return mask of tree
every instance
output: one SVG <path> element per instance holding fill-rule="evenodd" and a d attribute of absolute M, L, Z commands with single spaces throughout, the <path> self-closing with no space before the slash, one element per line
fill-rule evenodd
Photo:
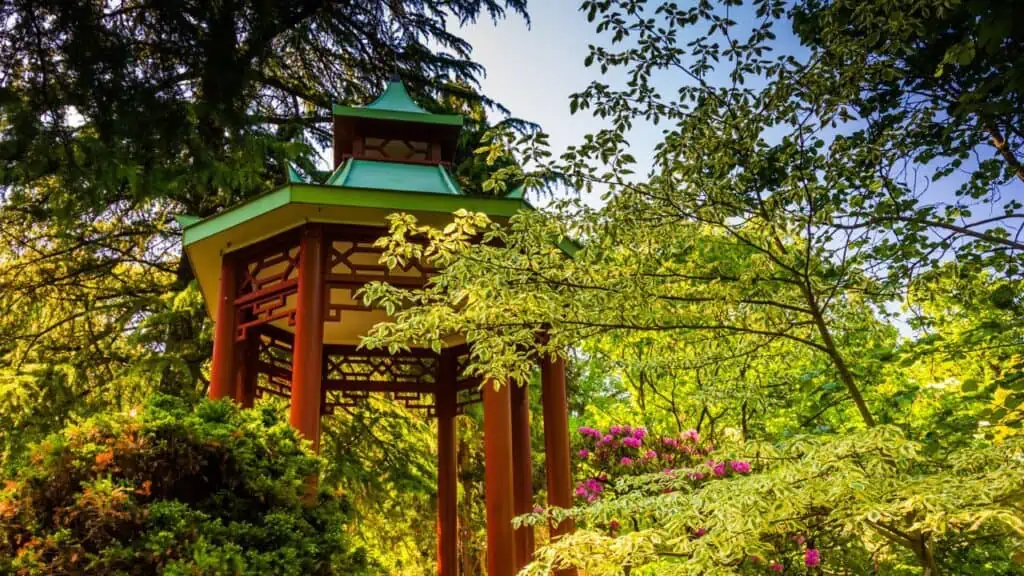
<path fill-rule="evenodd" d="M 206 315 L 181 248 L 174 214 L 206 216 L 281 183 L 290 162 L 311 173 L 319 168 L 318 151 L 328 144 L 331 102 L 365 103 L 397 72 L 425 106 L 441 110 L 450 105 L 495 105 L 475 90 L 481 67 L 470 59 L 470 46 L 445 27 L 487 16 L 498 20 L 509 12 L 526 16 L 524 0 L 446 0 L 302 2 L 160 3 L 139 0 L 111 6 L 85 1 L 43 6 L 22 2 L 0 3 L 0 230 L 5 242 L 0 257 L 0 354 L 4 355 L 2 383 L 20 396 L 35 388 L 59 385 L 63 407 L 56 415 L 111 405 L 125 406 L 156 390 L 197 399 L 204 394 L 211 346 Z M 35 437 L 51 432 L 47 418 L 26 419 L 41 424 Z M 55 373 L 64 375 L 59 381 L 42 376 Z"/>

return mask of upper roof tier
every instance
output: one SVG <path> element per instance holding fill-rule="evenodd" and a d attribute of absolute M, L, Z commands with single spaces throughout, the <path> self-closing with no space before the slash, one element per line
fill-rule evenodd
<path fill-rule="evenodd" d="M 392 80 L 381 95 L 372 102 L 363 106 L 333 105 L 334 129 L 334 168 L 339 167 L 348 158 L 356 158 L 426 164 L 451 163 L 454 159 L 458 137 L 463 123 L 463 116 L 456 114 L 437 114 L 426 111 L 411 98 L 403 83 L 398 80 Z"/>
<path fill-rule="evenodd" d="M 384 92 L 372 102 L 364 106 L 345 106 L 337 104 L 332 106 L 333 115 L 338 117 L 365 118 L 382 120 L 453 126 L 461 127 L 463 123 L 463 116 L 455 114 L 437 114 L 428 112 L 413 101 L 403 83 L 398 80 L 392 80 L 388 84 Z"/>

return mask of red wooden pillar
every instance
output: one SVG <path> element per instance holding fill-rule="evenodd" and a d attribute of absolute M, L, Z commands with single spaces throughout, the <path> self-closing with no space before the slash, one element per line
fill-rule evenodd
<path fill-rule="evenodd" d="M 257 369 L 259 336 L 256 328 L 251 328 L 246 338 L 237 349 L 237 372 L 236 387 L 234 398 L 243 408 L 252 408 L 254 404 L 258 373 Z"/>
<path fill-rule="evenodd" d="M 214 328 L 214 341 L 209 392 L 209 397 L 214 400 L 233 396 L 236 388 L 237 361 L 235 341 L 237 320 L 237 312 L 234 304 L 238 288 L 238 271 L 235 257 L 231 254 L 224 254 L 222 258 L 216 322 Z"/>
<path fill-rule="evenodd" d="M 494 382 L 486 381 L 483 386 L 485 474 L 485 499 L 487 526 L 487 552 L 488 576 L 513 576 L 516 571 L 515 543 L 512 522 L 514 515 L 513 498 L 512 437 L 510 400 L 511 392 L 508 385 L 495 389 Z"/>
<path fill-rule="evenodd" d="M 313 451 L 318 451 L 319 443 L 325 292 L 324 260 L 325 256 L 323 229 L 321 224 L 307 224 L 301 233 L 298 269 L 298 282 L 296 300 L 291 391 L 290 422 L 312 445 Z"/>
<path fill-rule="evenodd" d="M 532 469 L 529 399 L 529 390 L 527 386 L 513 384 L 511 392 L 511 416 L 514 495 L 514 512 L 516 516 L 532 512 L 533 502 Z M 532 526 L 522 526 L 515 531 L 516 567 L 517 572 L 532 560 L 534 549 L 534 531 Z"/>
<path fill-rule="evenodd" d="M 559 357 L 544 357 L 541 361 L 542 396 L 545 445 L 546 449 L 548 505 L 564 508 L 572 508 L 573 502 L 568 423 L 568 412 L 565 373 L 565 360 Z M 569 519 L 552 528 L 551 534 L 553 538 L 572 532 L 575 524 Z M 562 576 L 576 575 L 576 569 L 557 572 Z"/>
<path fill-rule="evenodd" d="M 457 452 L 455 423 L 456 413 L 456 384 L 457 372 L 456 359 L 453 353 L 446 350 L 441 353 L 437 389 L 435 397 L 436 407 L 438 438 L 437 537 L 438 549 L 438 576 L 458 576 L 457 550 L 458 542 L 457 498 L 457 469 L 456 464 Z"/>

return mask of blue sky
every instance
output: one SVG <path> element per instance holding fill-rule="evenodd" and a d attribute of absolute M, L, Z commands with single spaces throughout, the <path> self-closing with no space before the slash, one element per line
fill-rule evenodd
<path fill-rule="evenodd" d="M 508 108 L 513 116 L 538 123 L 549 134 L 553 152 L 561 152 L 566 146 L 580 142 L 584 135 L 598 131 L 604 124 L 586 112 L 570 115 L 568 96 L 583 89 L 593 80 L 599 78 L 599 70 L 584 67 L 584 59 L 588 53 L 588 44 L 599 41 L 595 28 L 578 9 L 579 0 L 532 0 L 529 5 L 531 26 L 520 17 L 514 16 L 495 24 L 485 19 L 463 29 L 458 33 L 472 44 L 474 59 L 486 68 L 487 74 L 481 83 L 482 91 Z M 630 142 L 637 152 L 649 151 L 659 139 L 660 131 L 652 126 L 640 126 L 630 134 Z M 643 153 L 636 153 L 644 169 Z"/>

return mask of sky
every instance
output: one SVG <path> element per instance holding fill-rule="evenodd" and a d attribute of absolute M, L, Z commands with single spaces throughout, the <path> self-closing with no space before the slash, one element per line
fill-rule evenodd
<path fill-rule="evenodd" d="M 587 22 L 585 15 L 578 11 L 579 0 L 531 0 L 528 7 L 531 23 L 518 16 L 511 16 L 495 24 L 486 18 L 467 26 L 457 33 L 473 45 L 473 59 L 485 67 L 486 75 L 481 82 L 481 91 L 508 108 L 512 116 L 537 123 L 549 135 L 552 150 L 558 154 L 568 146 L 581 142 L 585 134 L 594 133 L 606 125 L 585 111 L 570 115 L 569 98 L 572 93 L 582 91 L 592 81 L 600 77 L 598 69 L 583 67 L 589 44 L 598 41 L 594 23 Z M 649 151 L 660 138 L 660 131 L 652 126 L 640 126 L 628 135 L 635 151 Z M 635 154 L 640 160 L 644 154 Z"/>

